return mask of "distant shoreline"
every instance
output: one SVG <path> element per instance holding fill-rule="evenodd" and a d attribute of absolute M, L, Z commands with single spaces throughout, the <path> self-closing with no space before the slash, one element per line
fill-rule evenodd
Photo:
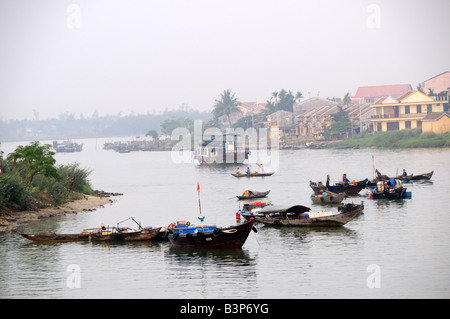
<path fill-rule="evenodd" d="M 0 217 L 0 231 L 9 231 L 14 229 L 25 222 L 70 214 L 74 214 L 85 211 L 90 211 L 103 206 L 109 203 L 113 203 L 113 200 L 106 196 L 84 195 L 82 199 L 75 200 L 56 207 L 49 207 L 33 211 L 27 211 L 9 212 L 6 217 L 4 216 Z"/>

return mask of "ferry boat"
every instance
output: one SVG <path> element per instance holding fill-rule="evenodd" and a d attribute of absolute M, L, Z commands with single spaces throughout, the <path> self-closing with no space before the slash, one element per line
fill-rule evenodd
<path fill-rule="evenodd" d="M 80 143 L 73 142 L 68 139 L 69 140 L 61 141 L 63 142 L 53 141 L 53 149 L 57 152 L 81 152 L 82 150 L 83 144 L 78 144 Z"/>
<path fill-rule="evenodd" d="M 201 145 L 197 145 L 194 150 L 194 159 L 201 165 L 213 165 L 236 164 L 243 164 L 245 160 L 248 160 L 249 150 L 247 143 L 243 143 L 247 146 L 243 146 L 237 143 L 237 134 L 223 134 L 223 137 L 221 141 L 215 140 L 214 135 L 209 141 L 202 141 Z"/>

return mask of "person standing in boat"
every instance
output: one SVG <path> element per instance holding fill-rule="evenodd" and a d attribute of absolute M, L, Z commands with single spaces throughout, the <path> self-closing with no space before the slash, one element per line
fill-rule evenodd
<path fill-rule="evenodd" d="M 407 176 L 407 174 L 404 168 L 403 171 L 402 176 L 405 177 Z"/>
<path fill-rule="evenodd" d="M 382 175 L 376 168 L 375 172 L 377 180 L 381 181 L 383 178 L 382 179 Z"/>
<path fill-rule="evenodd" d="M 241 172 L 241 171 L 239 167 L 237 169 L 237 174 L 239 174 L 240 176 Z"/>
<path fill-rule="evenodd" d="M 261 172 L 264 173 L 265 173 L 264 166 L 263 168 L 263 163 L 262 162 L 258 163 L 260 164 L 256 163 L 261 169 Z"/>

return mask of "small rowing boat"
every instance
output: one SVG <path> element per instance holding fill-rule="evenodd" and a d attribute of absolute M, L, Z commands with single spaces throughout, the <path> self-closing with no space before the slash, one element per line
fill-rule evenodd
<path fill-rule="evenodd" d="M 232 173 L 230 174 L 236 177 L 261 177 L 270 176 L 274 174 L 274 172 L 263 173 L 259 173 L 258 172 L 254 173 L 248 173 L 250 174 L 244 173 Z"/>
<path fill-rule="evenodd" d="M 81 241 L 88 241 L 90 237 L 90 232 L 84 231 L 78 234 L 58 234 L 54 232 L 50 231 L 45 231 L 47 232 L 42 232 L 34 234 L 27 234 L 21 233 L 20 235 L 27 239 L 37 242 L 60 242 Z"/>
<path fill-rule="evenodd" d="M 321 194 L 315 195 L 317 194 L 311 195 L 311 199 L 314 204 L 338 204 L 342 202 L 346 197 L 346 196 L 345 192 L 337 194 L 332 192 L 326 191 Z"/>
<path fill-rule="evenodd" d="M 267 196 L 270 192 L 270 190 L 264 192 L 260 192 L 254 191 L 256 192 L 250 191 L 247 192 L 250 194 L 246 195 L 241 195 L 235 196 L 240 200 L 249 199 L 262 198 Z"/>

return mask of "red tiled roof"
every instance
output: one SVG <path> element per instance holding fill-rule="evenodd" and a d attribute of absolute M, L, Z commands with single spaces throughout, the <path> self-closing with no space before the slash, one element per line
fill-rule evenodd
<path fill-rule="evenodd" d="M 398 85 L 389 85 L 373 86 L 359 87 L 354 97 L 357 98 L 370 97 L 374 97 L 393 96 L 393 97 L 401 95 L 413 89 L 410 84 L 400 84 Z"/>

